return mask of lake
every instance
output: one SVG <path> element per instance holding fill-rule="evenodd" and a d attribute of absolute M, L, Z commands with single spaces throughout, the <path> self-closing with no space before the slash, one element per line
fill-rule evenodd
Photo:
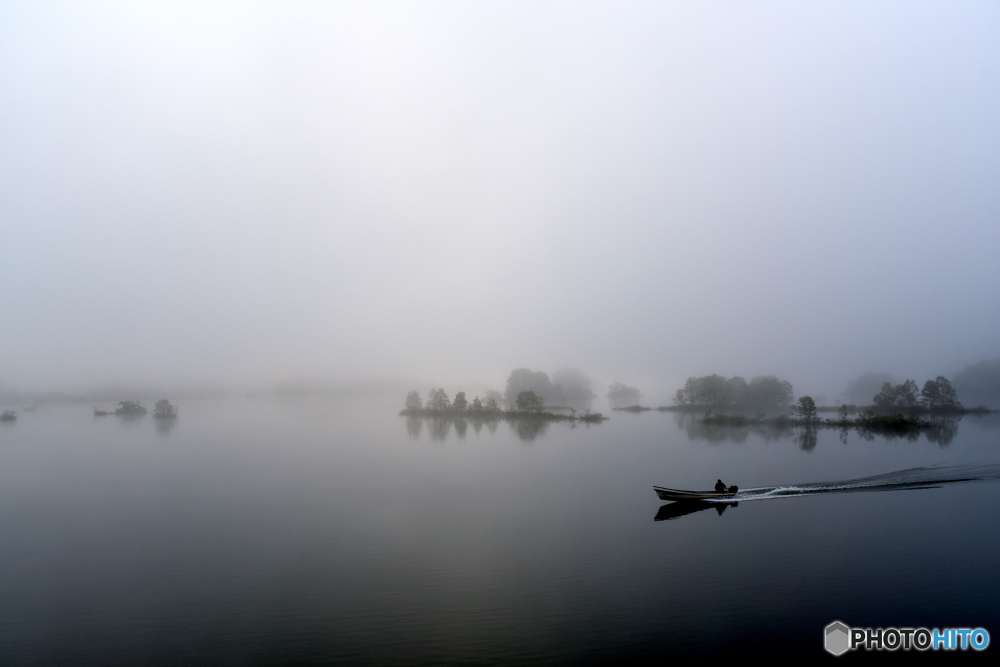
<path fill-rule="evenodd" d="M 594 664 L 682 657 L 823 656 L 823 627 L 837 619 L 853 627 L 982 627 L 1000 634 L 1000 481 L 1000 418 L 965 417 L 948 436 L 889 439 L 823 429 L 814 436 L 730 428 L 705 429 L 688 417 L 667 413 L 610 413 L 611 420 L 597 425 L 546 424 L 543 428 L 401 417 L 403 396 L 179 401 L 176 421 L 93 416 L 91 406 L 41 406 L 0 427 L 0 664 L 12 665 Z M 718 479 L 748 489 L 852 480 L 917 468 L 875 488 L 918 474 L 933 488 L 841 493 L 820 485 L 813 494 L 751 500 L 665 519 L 652 486 L 707 490 Z M 989 660 L 994 646 L 962 658 Z M 934 484 L 963 475 L 988 479 Z"/>

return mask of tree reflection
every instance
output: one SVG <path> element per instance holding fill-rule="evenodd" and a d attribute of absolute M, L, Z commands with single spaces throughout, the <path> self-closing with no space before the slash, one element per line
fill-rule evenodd
<path fill-rule="evenodd" d="M 452 422 L 451 418 L 444 417 L 442 418 L 430 418 L 429 431 L 432 440 L 442 442 L 446 440 Z"/>
<path fill-rule="evenodd" d="M 154 420 L 156 432 L 162 435 L 167 435 L 174 428 L 178 421 L 177 417 L 172 417 L 170 418 L 163 418 Z"/>
<path fill-rule="evenodd" d="M 540 419 L 518 419 L 511 424 L 520 440 L 529 442 L 544 434 L 548 427 L 548 422 Z"/>
<path fill-rule="evenodd" d="M 423 419 L 418 417 L 410 416 L 406 420 L 406 429 L 411 439 L 419 439 L 423 425 Z"/>
<path fill-rule="evenodd" d="M 956 436 L 958 431 L 958 419 L 951 417 L 942 417 L 932 420 L 933 425 L 926 433 L 928 442 L 936 444 L 943 448 L 948 447 Z"/>
<path fill-rule="evenodd" d="M 681 430 L 692 440 L 703 440 L 714 444 L 725 443 L 744 443 L 751 434 L 767 442 L 776 442 L 791 435 L 794 431 L 794 427 L 789 424 L 780 423 L 771 421 L 748 420 L 746 424 L 737 426 L 722 424 L 704 423 L 704 415 L 680 412 L 673 412 L 676 425 Z"/>
<path fill-rule="evenodd" d="M 143 414 L 116 414 L 119 423 L 133 426 L 137 424 L 144 419 L 145 415 Z"/>
<path fill-rule="evenodd" d="M 493 416 L 479 416 L 471 414 L 460 417 L 451 415 L 436 417 L 430 417 L 410 415 L 406 417 L 406 433 L 414 440 L 420 439 L 426 421 L 427 431 L 433 441 L 442 442 L 448 439 L 453 427 L 457 438 L 463 441 L 468 434 L 470 425 L 477 436 L 485 429 L 491 435 L 496 433 L 500 418 Z M 549 420 L 520 416 L 516 418 L 505 418 L 520 441 L 529 442 L 545 434 L 549 427 Z M 570 423 L 570 428 L 575 427 L 576 423 Z"/>
<path fill-rule="evenodd" d="M 433 441 L 438 442 L 446 441 L 453 428 L 456 436 L 460 440 L 466 438 L 470 423 L 477 436 L 485 426 L 490 435 L 496 432 L 498 420 L 494 418 L 462 417 L 447 416 L 433 417 L 411 416 L 406 417 L 405 425 L 408 436 L 412 439 L 419 439 L 422 433 L 425 422 L 427 423 L 427 431 Z"/>
<path fill-rule="evenodd" d="M 816 426 L 807 425 L 809 426 L 802 427 L 795 435 L 796 442 L 802 451 L 812 451 L 816 446 L 818 439 Z"/>
<path fill-rule="evenodd" d="M 964 416 L 936 416 L 918 427 L 908 423 L 898 427 L 893 424 L 870 424 L 858 423 L 844 424 L 830 420 L 822 420 L 809 424 L 781 418 L 773 419 L 744 418 L 738 417 L 721 419 L 715 416 L 686 412 L 674 412 L 673 417 L 678 429 L 686 433 L 689 439 L 704 441 L 712 444 L 731 443 L 737 444 L 745 442 L 752 436 L 765 441 L 791 440 L 803 451 L 812 451 L 818 444 L 819 432 L 824 429 L 836 429 L 840 442 L 846 445 L 849 439 L 849 432 L 854 431 L 864 442 L 871 442 L 878 438 L 890 441 L 918 442 L 922 434 L 926 434 L 927 441 L 943 448 L 949 446 L 958 433 L 959 423 Z"/>

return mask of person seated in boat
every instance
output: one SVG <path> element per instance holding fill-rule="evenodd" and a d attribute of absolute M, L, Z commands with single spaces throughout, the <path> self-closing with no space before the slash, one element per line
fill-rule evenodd
<path fill-rule="evenodd" d="M 715 486 L 715 493 L 726 493 L 727 489 L 726 485 L 719 478 Z"/>

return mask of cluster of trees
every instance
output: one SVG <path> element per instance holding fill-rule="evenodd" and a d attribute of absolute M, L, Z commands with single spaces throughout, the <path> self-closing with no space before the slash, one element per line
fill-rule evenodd
<path fill-rule="evenodd" d="M 930 396 L 926 397 L 913 386 L 907 386 L 908 380 L 898 385 L 893 377 L 885 373 L 868 372 L 850 381 L 842 397 L 845 402 L 859 405 L 868 404 L 873 396 L 880 396 L 885 408 L 914 408 L 925 407 L 929 409 L 946 410 L 960 409 L 959 396 L 966 405 L 981 405 L 993 408 L 1000 407 L 1000 359 L 982 360 L 966 367 L 953 375 L 949 383 L 954 393 L 949 399 L 947 390 L 943 399 L 936 397 L 932 386 Z M 892 387 L 892 391 L 884 392 L 886 383 Z M 940 375 L 933 383 L 940 384 Z"/>
<path fill-rule="evenodd" d="M 534 392 L 529 390 L 520 392 L 515 401 L 516 410 L 524 412 L 543 412 L 545 400 Z"/>
<path fill-rule="evenodd" d="M 895 385 L 885 381 L 880 391 L 872 398 L 873 405 L 881 411 L 922 409 L 941 412 L 954 411 L 960 411 L 964 408 L 958 399 L 957 393 L 949 380 L 941 375 L 935 379 L 926 381 L 922 390 L 918 391 L 916 382 L 908 379 L 902 383 Z"/>
<path fill-rule="evenodd" d="M 461 391 L 456 394 L 454 400 L 450 400 L 443 388 L 433 388 L 429 391 L 425 409 L 436 411 L 446 411 L 450 410 L 459 411 L 498 411 L 499 407 L 495 398 L 489 397 L 483 402 L 477 395 L 471 403 L 467 400 L 465 391 Z M 405 404 L 406 410 L 420 410 L 425 408 L 419 393 L 415 390 L 408 393 Z"/>
<path fill-rule="evenodd" d="M 114 411 L 116 415 L 129 416 L 139 416 L 147 414 L 147 408 L 138 401 L 120 401 L 118 408 Z M 153 416 L 157 418 L 169 418 L 176 417 L 179 410 L 166 399 L 162 399 L 156 402 L 153 413 Z M 95 415 L 100 416 L 106 414 L 106 412 L 95 409 Z"/>
<path fill-rule="evenodd" d="M 522 392 L 529 391 L 551 403 L 578 403 L 591 401 L 595 396 L 592 390 L 592 381 L 580 371 L 575 369 L 563 369 L 554 373 L 551 381 L 547 374 L 541 371 L 532 371 L 526 368 L 520 368 L 512 371 L 508 378 L 503 396 L 508 405 L 514 405 Z"/>
<path fill-rule="evenodd" d="M 758 376 L 747 382 L 744 378 L 737 376 L 727 379 L 721 376 L 714 374 L 708 376 L 688 378 L 684 387 L 676 392 L 674 399 L 675 405 L 702 408 L 727 409 L 744 409 L 758 411 L 765 411 L 785 408 L 791 403 L 793 396 L 793 389 L 790 383 L 772 376 Z"/>
<path fill-rule="evenodd" d="M 155 405 L 153 413 L 153 416 L 160 419 L 176 417 L 179 410 L 166 399 L 160 399 Z"/>
<path fill-rule="evenodd" d="M 120 401 L 119 406 L 115 411 L 116 415 L 134 416 L 145 415 L 147 411 L 146 407 L 142 406 L 139 401 L 129 401 Z"/>
<path fill-rule="evenodd" d="M 501 411 L 494 397 L 489 397 L 483 402 L 477 395 L 471 403 L 467 400 L 465 391 L 461 391 L 456 394 L 454 400 L 449 400 L 447 393 L 442 388 L 432 388 L 428 394 L 426 406 L 423 402 L 418 391 L 410 391 L 406 397 L 405 410 L 428 410 L 440 412 L 447 411 L 490 413 Z M 531 390 L 519 392 L 513 404 L 515 409 L 520 412 L 530 412 L 539 413 L 545 410 L 545 399 Z"/>

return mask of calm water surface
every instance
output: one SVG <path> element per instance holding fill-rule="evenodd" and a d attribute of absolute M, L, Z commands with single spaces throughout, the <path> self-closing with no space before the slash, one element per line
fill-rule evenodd
<path fill-rule="evenodd" d="M 852 626 L 984 627 L 1000 642 L 1000 481 L 957 482 L 930 489 L 815 495 L 753 501 L 654 522 L 661 505 L 651 487 L 709 488 L 718 477 L 743 489 L 852 479 L 926 466 L 980 466 L 1000 463 L 1000 425 L 995 417 L 964 419 L 952 435 L 890 440 L 823 431 L 811 437 L 733 429 L 706 430 L 671 413 L 613 413 L 610 421 L 591 427 L 554 423 L 542 429 L 398 417 L 402 397 L 271 399 L 182 402 L 176 423 L 91 416 L 90 407 L 44 406 L 0 427 L 0 659 L 3 665 L 66 664 L 154 665 L 393 664 L 583 664 L 681 656 L 781 654 L 822 657 L 822 628 L 836 618 Z M 962 657 L 992 659 L 993 645 L 983 654 Z"/>

